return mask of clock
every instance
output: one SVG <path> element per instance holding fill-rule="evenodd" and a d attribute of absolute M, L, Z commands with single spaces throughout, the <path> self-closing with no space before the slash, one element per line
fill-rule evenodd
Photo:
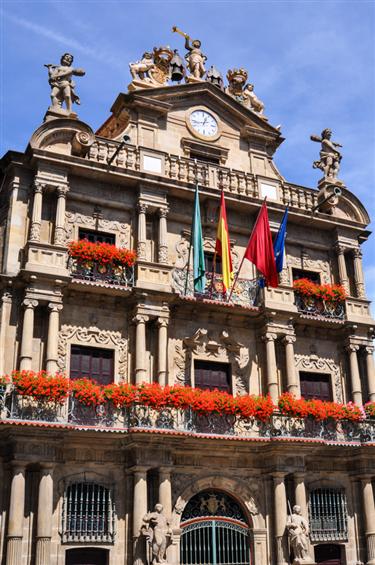
<path fill-rule="evenodd" d="M 217 135 L 219 128 L 218 123 L 216 119 L 213 115 L 208 112 L 204 110 L 197 109 L 192 112 L 189 117 L 189 123 L 193 132 L 197 133 L 204 138 L 211 138 Z"/>

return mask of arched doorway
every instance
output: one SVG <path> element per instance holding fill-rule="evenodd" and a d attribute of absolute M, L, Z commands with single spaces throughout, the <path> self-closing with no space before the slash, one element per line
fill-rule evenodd
<path fill-rule="evenodd" d="M 222 565 L 226 564 L 237 565 L 251 565 L 250 532 L 249 525 L 244 512 L 240 506 L 234 499 L 223 492 L 211 490 L 206 490 L 192 497 L 184 509 L 181 520 L 181 550 L 180 561 L 182 565 Z"/>
<path fill-rule="evenodd" d="M 315 552 L 315 559 L 317 564 L 322 565 L 342 565 L 341 554 L 341 546 L 336 544 L 321 544 L 314 547 Z"/>
<path fill-rule="evenodd" d="M 109 554 L 108 550 L 100 548 L 78 548 L 70 549 L 66 551 L 66 556 L 65 565 L 108 565 L 108 560 Z"/>

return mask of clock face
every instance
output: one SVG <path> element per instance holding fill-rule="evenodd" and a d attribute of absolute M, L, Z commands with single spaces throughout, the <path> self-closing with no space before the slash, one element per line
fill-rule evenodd
<path fill-rule="evenodd" d="M 218 130 L 218 124 L 215 118 L 209 113 L 205 111 L 201 110 L 197 110 L 192 112 L 190 116 L 190 122 L 191 126 L 196 132 L 205 137 L 211 137 L 217 134 Z"/>

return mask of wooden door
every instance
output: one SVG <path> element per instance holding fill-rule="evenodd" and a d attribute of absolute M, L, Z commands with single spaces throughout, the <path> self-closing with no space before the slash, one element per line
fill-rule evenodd
<path fill-rule="evenodd" d="M 342 565 L 341 554 L 341 546 L 334 544 L 322 544 L 315 547 L 315 555 L 316 563 L 320 565 Z"/>

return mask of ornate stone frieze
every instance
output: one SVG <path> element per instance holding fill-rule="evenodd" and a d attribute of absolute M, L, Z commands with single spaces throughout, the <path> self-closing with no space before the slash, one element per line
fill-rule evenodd
<path fill-rule="evenodd" d="M 312 270 L 319 271 L 322 276 L 322 283 L 327 283 L 328 285 L 331 281 L 330 272 L 330 266 L 328 260 L 316 259 L 310 256 L 311 255 L 304 251 L 302 252 L 300 258 L 292 255 L 287 255 L 287 265 L 290 269 L 294 268 Z M 286 280 L 286 276 L 283 276 L 283 280 Z M 292 283 L 291 279 L 289 282 Z"/>
<path fill-rule="evenodd" d="M 112 346 L 116 351 L 118 355 L 117 370 L 117 374 L 119 378 L 125 378 L 127 374 L 128 340 L 123 337 L 120 331 L 102 330 L 96 327 L 83 327 L 63 324 L 59 333 L 58 354 L 58 366 L 61 371 L 66 371 L 68 348 L 70 343 L 86 345 L 105 346 Z"/>
<path fill-rule="evenodd" d="M 88 216 L 80 213 L 66 212 L 65 215 L 65 232 L 67 241 L 74 239 L 74 228 L 76 225 L 90 229 L 97 229 L 103 231 L 115 232 L 119 235 L 116 244 L 120 247 L 130 247 L 130 225 L 128 224 L 112 220 L 108 220 L 101 218 L 96 218 L 93 216 Z"/>
<path fill-rule="evenodd" d="M 233 338 L 227 331 L 223 330 L 219 334 L 217 339 L 210 339 L 206 329 L 200 327 L 193 335 L 182 340 L 175 340 L 175 352 L 174 356 L 175 376 L 176 382 L 187 385 L 191 384 L 191 362 L 193 357 L 222 362 L 231 363 L 233 372 L 234 384 L 238 393 L 247 393 L 248 385 L 249 357 L 248 348 Z"/>
<path fill-rule="evenodd" d="M 315 355 L 302 355 L 298 354 L 295 355 L 296 365 L 296 369 L 300 371 L 313 371 L 327 374 L 331 374 L 332 381 L 332 385 L 335 391 L 335 402 L 343 402 L 343 387 L 340 368 L 335 362 L 334 360 L 326 358 L 322 358 Z"/>

